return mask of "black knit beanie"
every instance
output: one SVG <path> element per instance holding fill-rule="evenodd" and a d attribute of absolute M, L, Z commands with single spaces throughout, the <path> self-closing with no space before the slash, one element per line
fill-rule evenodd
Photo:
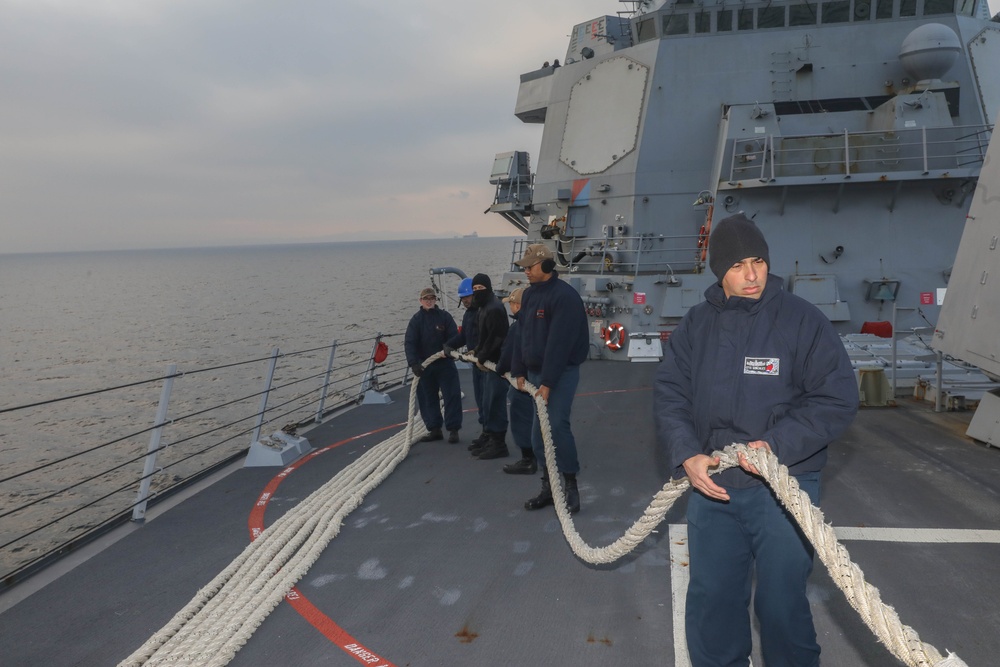
<path fill-rule="evenodd" d="M 709 266 L 720 282 L 733 265 L 749 257 L 762 258 L 770 269 L 769 250 L 767 243 L 758 227 L 741 213 L 726 218 L 717 223 L 711 233 L 709 244 Z"/>
<path fill-rule="evenodd" d="M 472 286 L 479 285 L 485 286 L 487 292 L 492 292 L 492 287 L 491 280 L 487 274 L 478 273 L 473 277 L 472 282 Z"/>

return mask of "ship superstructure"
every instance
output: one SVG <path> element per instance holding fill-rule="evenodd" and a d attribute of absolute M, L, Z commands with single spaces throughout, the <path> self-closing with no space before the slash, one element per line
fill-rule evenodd
<path fill-rule="evenodd" d="M 526 242 L 547 242 L 557 253 L 560 275 L 576 286 L 588 306 L 596 350 L 611 359 L 658 357 L 663 339 L 715 278 L 707 269 L 707 243 L 713 221 L 741 211 L 759 224 L 771 245 L 772 272 L 785 280 L 786 288 L 816 304 L 844 334 L 859 331 L 865 321 L 889 320 L 894 302 L 908 308 L 900 326 L 931 325 L 937 318 L 937 289 L 946 287 L 1000 102 L 1000 24 L 986 18 L 985 0 L 853 0 L 696 3 L 669 1 L 620 3 L 627 10 L 575 25 L 563 60 L 522 75 L 514 114 L 524 122 L 544 125 L 534 173 L 528 153 L 516 150 L 496 156 L 491 181 L 498 187 L 492 208 L 528 235 Z M 504 288 L 525 284 L 521 274 L 507 273 Z M 628 344 L 616 344 L 624 328 Z"/>

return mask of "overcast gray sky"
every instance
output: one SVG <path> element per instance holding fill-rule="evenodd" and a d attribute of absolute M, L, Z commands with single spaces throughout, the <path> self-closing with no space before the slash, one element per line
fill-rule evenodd
<path fill-rule="evenodd" d="M 423 233 L 513 235 L 516 231 L 498 216 L 482 214 L 494 195 L 488 177 L 494 153 L 516 149 L 537 153 L 542 126 L 521 124 L 513 115 L 519 74 L 564 55 L 572 25 L 625 7 L 614 0 L 507 0 L 500 2 L 441 0 L 0 0 L 0 252 L 48 251 L 272 243 L 349 239 L 365 233 L 408 239 Z"/>

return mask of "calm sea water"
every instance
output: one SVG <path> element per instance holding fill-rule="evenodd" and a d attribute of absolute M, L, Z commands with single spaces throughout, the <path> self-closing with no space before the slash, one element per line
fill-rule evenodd
<path fill-rule="evenodd" d="M 275 346 L 284 353 L 326 346 L 333 341 L 362 340 L 381 333 L 401 333 L 418 306 L 419 289 L 430 284 L 429 268 L 452 265 L 471 275 L 483 271 L 497 283 L 511 262 L 511 238 L 482 238 L 254 247 L 15 255 L 0 255 L 0 409 L 162 376 L 170 363 L 185 372 L 268 356 Z M 153 423 L 160 387 L 152 383 L 138 389 L 15 412 L 0 413 L 0 478 L 105 441 L 116 433 L 141 430 Z M 148 434 L 94 456 L 83 457 L 0 486 L 0 512 L 61 488 L 92 469 L 107 470 L 107 461 L 143 453 Z M 23 527 L 42 523 L 55 509 L 72 507 L 95 492 L 89 485 L 0 520 L 0 544 Z M 256 381 L 249 389 L 221 375 L 206 378 L 219 400 L 260 390 Z M 122 471 L 122 480 L 135 479 L 141 470 L 141 461 Z M 171 402 L 171 414 L 185 404 L 182 390 Z M 457 279 L 451 275 L 443 281 L 450 290 L 457 288 Z M 446 305 L 460 320 L 457 299 Z"/>

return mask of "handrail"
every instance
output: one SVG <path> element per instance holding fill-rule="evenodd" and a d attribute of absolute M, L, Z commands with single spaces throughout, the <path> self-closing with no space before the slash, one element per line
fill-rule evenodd
<path fill-rule="evenodd" d="M 111 425 L 115 431 L 97 442 L 82 442 L 80 448 L 21 470 L 12 470 L 0 479 L 0 576 L 9 586 L 58 554 L 127 520 L 135 510 L 141 519 L 146 502 L 168 495 L 247 451 L 256 421 L 261 429 L 280 422 L 288 430 L 301 428 L 360 402 L 368 388 L 382 392 L 405 384 L 410 378 L 401 344 L 391 345 L 387 358 L 377 365 L 372 358 L 378 340 L 398 340 L 403 334 L 393 333 L 286 352 L 274 351 L 267 355 L 201 368 L 175 370 L 143 380 L 1 408 L 2 416 L 22 415 L 27 423 L 37 410 L 46 409 L 45 421 L 59 420 L 59 412 L 49 408 L 71 400 L 101 395 L 118 409 L 140 403 L 132 390 L 159 383 L 168 385 L 169 406 L 148 425 L 131 429 L 121 419 Z M 255 390 L 240 392 L 239 388 L 259 383 L 265 374 L 261 364 L 275 362 L 274 380 Z M 160 432 L 147 448 L 139 442 L 140 436 Z M 250 405 L 268 393 L 271 399 L 266 406 Z M 144 421 L 147 415 L 132 413 L 128 420 Z M 150 490 L 135 497 L 140 486 Z M 146 461 L 146 469 L 137 468 L 139 461 Z"/>
<path fill-rule="evenodd" d="M 698 244 L 699 234 L 670 235 L 660 234 L 641 234 L 637 235 L 576 237 L 558 242 L 556 252 L 558 270 L 565 271 L 568 267 L 569 273 L 595 274 L 611 281 L 620 276 L 657 273 L 672 274 L 676 272 L 700 273 L 705 267 Z M 511 271 L 520 270 L 512 263 L 521 256 L 526 245 L 535 241 L 525 240 L 516 240 L 512 248 Z"/>
<path fill-rule="evenodd" d="M 838 175 L 844 179 L 856 179 L 864 175 L 881 180 L 899 180 L 932 174 L 951 175 L 957 169 L 972 168 L 983 163 L 993 127 L 989 125 L 899 128 L 874 131 L 849 131 L 796 135 L 757 135 L 727 139 L 728 168 L 723 169 L 720 188 L 744 186 L 753 182 L 781 184 L 800 182 L 826 181 L 831 175 Z"/>

